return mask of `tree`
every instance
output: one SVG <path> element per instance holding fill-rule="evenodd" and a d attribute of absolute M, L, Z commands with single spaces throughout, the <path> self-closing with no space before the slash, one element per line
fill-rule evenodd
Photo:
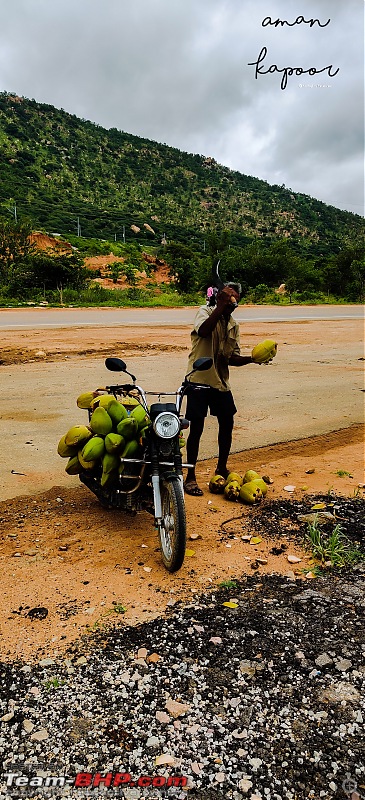
<path fill-rule="evenodd" d="M 30 230 L 27 225 L 3 223 L 0 227 L 0 283 L 10 295 L 21 297 L 27 295 L 31 289 L 58 290 L 67 288 L 82 289 L 90 278 L 90 273 L 84 266 L 82 258 L 75 254 L 52 255 L 48 252 L 37 250 L 29 241 Z"/>
<path fill-rule="evenodd" d="M 169 264 L 170 275 L 175 279 L 177 291 L 181 293 L 190 293 L 195 291 L 197 287 L 197 275 L 198 271 L 196 255 L 192 249 L 185 245 L 172 242 L 165 248 L 165 257 Z"/>
<path fill-rule="evenodd" d="M 0 284 L 7 286 L 12 282 L 17 272 L 20 263 L 29 258 L 35 251 L 34 245 L 32 245 L 29 239 L 31 228 L 28 224 L 3 221 L 0 220 Z"/>
<path fill-rule="evenodd" d="M 124 271 L 123 268 L 125 266 L 121 263 L 117 261 L 111 263 L 108 267 L 108 271 L 110 272 L 113 283 L 116 284 L 118 280 L 120 273 Z"/>

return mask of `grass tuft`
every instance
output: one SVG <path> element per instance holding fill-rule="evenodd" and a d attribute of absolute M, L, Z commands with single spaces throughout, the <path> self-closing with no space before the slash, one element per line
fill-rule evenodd
<path fill-rule="evenodd" d="M 313 523 L 308 523 L 308 530 L 305 537 L 314 557 L 318 559 L 322 565 L 341 568 L 341 567 L 350 566 L 364 559 L 365 555 L 356 547 L 352 543 L 343 532 L 340 524 L 336 525 L 330 534 L 325 534 L 320 528 L 317 517 Z"/>
<path fill-rule="evenodd" d="M 237 588 L 237 582 L 233 580 L 224 580 L 218 584 L 218 587 L 224 589 L 222 588 L 231 589 Z"/>

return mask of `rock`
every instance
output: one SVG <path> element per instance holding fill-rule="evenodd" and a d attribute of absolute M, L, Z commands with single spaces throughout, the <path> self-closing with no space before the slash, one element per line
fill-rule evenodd
<path fill-rule="evenodd" d="M 248 734 L 247 735 L 247 730 L 245 729 L 242 731 L 238 731 L 240 730 L 236 729 L 232 732 L 232 736 L 236 739 L 240 739 L 239 740 L 247 738 Z"/>
<path fill-rule="evenodd" d="M 339 659 L 335 662 L 335 666 L 337 670 L 344 672 L 348 671 L 352 666 L 352 662 L 348 659 L 344 658 L 340 659 Z"/>
<path fill-rule="evenodd" d="M 23 721 L 23 728 L 26 732 L 27 733 L 31 733 L 34 728 L 34 724 L 29 720 L 25 719 Z"/>
<path fill-rule="evenodd" d="M 143 648 L 139 648 L 137 655 L 137 660 L 141 659 L 145 660 L 148 654 L 148 650 L 147 649 L 142 647 Z"/>
<path fill-rule="evenodd" d="M 171 722 L 171 717 L 165 712 L 161 711 L 157 711 L 155 715 L 156 719 L 162 724 L 167 724 Z"/>
<path fill-rule="evenodd" d="M 51 666 L 55 663 L 53 659 L 51 658 L 45 658 L 39 661 L 39 665 L 43 667 L 50 666 Z"/>
<path fill-rule="evenodd" d="M 268 564 L 268 560 L 265 558 L 258 557 L 257 556 L 256 561 L 259 565 L 266 565 Z"/>
<path fill-rule="evenodd" d="M 315 661 L 316 666 L 321 667 L 328 666 L 333 664 L 333 660 L 329 657 L 327 653 L 323 653 L 316 658 Z"/>
<path fill-rule="evenodd" d="M 224 773 L 220 772 L 215 775 L 215 781 L 218 783 L 222 783 L 225 781 L 225 777 L 226 777 Z"/>
<path fill-rule="evenodd" d="M 245 795 L 252 788 L 253 784 L 249 779 L 245 778 L 244 778 L 239 781 L 238 787 Z"/>
<path fill-rule="evenodd" d="M 165 706 L 170 715 L 175 719 L 189 712 L 190 708 L 189 705 L 177 702 L 170 698 L 167 701 Z"/>
<path fill-rule="evenodd" d="M 242 660 L 240 663 L 239 668 L 241 673 L 251 678 L 255 675 L 256 669 L 252 662 L 248 660 Z"/>
<path fill-rule="evenodd" d="M 287 556 L 287 561 L 292 564 L 300 563 L 301 562 L 301 558 L 300 558 L 295 555 L 290 554 L 288 555 Z"/>
<path fill-rule="evenodd" d="M 36 619 L 42 620 L 46 618 L 48 614 L 48 609 L 44 607 L 36 607 L 31 609 L 30 609 L 27 614 L 27 615 L 31 620 Z"/>
<path fill-rule="evenodd" d="M 200 729 L 200 725 L 198 724 L 193 724 L 193 725 L 186 728 L 187 732 L 194 736 Z"/>
<path fill-rule="evenodd" d="M 259 758 L 249 758 L 248 760 L 250 765 L 251 765 L 255 772 L 256 771 L 257 771 L 262 764 L 263 763 L 261 759 Z"/>
<path fill-rule="evenodd" d="M 152 748 L 157 747 L 159 744 L 159 740 L 157 736 L 152 736 L 148 738 L 146 744 L 147 747 Z"/>
<path fill-rule="evenodd" d="M 330 512 L 322 511 L 320 512 L 314 512 L 302 515 L 298 515 L 297 519 L 302 522 L 314 523 L 316 520 L 318 524 L 324 523 L 329 521 L 327 520 L 334 520 L 335 516 Z"/>
<path fill-rule="evenodd" d="M 337 704 L 342 702 L 357 703 L 360 698 L 360 693 L 354 686 L 344 681 L 340 681 L 324 689 L 318 696 L 319 702 L 327 702 L 331 704 Z"/>
<path fill-rule="evenodd" d="M 8 722 L 12 720 L 14 717 L 14 713 L 15 712 L 11 711 L 2 716 L 0 719 L 0 721 L 4 722 Z"/>
<path fill-rule="evenodd" d="M 87 664 L 87 660 L 85 656 L 82 656 L 75 662 L 75 666 L 85 665 Z"/>
<path fill-rule="evenodd" d="M 161 658 L 157 653 L 153 653 L 147 657 L 147 662 L 150 663 L 157 663 L 160 659 Z"/>
<path fill-rule="evenodd" d="M 44 728 L 43 728 L 31 735 L 30 740 L 39 742 L 47 740 L 49 737 L 48 731 Z"/>
<path fill-rule="evenodd" d="M 156 758 L 155 763 L 157 765 L 164 765 L 175 766 L 176 762 L 175 758 L 171 755 L 167 753 L 164 753 Z"/>

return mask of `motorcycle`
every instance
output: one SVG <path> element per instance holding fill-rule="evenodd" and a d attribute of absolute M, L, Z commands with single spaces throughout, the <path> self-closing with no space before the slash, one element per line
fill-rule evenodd
<path fill-rule="evenodd" d="M 108 370 L 127 374 L 131 378 L 132 383 L 110 385 L 104 389 L 118 399 L 136 398 L 146 412 L 150 424 L 144 430 L 144 436 L 141 444 L 142 452 L 139 458 L 121 458 L 121 470 L 106 487 L 101 484 L 101 466 L 97 464 L 94 470 L 80 471 L 79 479 L 96 495 L 103 506 L 110 509 L 120 509 L 132 514 L 144 509 L 153 514 L 158 534 L 163 564 L 169 572 L 176 572 L 183 565 L 186 543 L 186 521 L 183 484 L 183 468 L 193 466 L 188 464 L 183 464 L 180 446 L 181 431 L 188 428 L 189 422 L 180 415 L 183 399 L 186 393 L 207 386 L 190 382 L 189 377 L 196 371 L 207 371 L 212 365 L 212 358 L 200 358 L 194 362 L 192 371 L 186 375 L 177 392 L 149 392 L 137 385 L 135 376 L 128 372 L 125 362 L 118 358 L 112 357 L 106 359 L 105 364 Z M 158 396 L 158 401 L 148 405 L 147 395 Z M 175 402 L 160 402 L 161 396 L 165 398 L 171 396 L 175 396 Z M 89 409 L 89 421 L 92 413 Z"/>

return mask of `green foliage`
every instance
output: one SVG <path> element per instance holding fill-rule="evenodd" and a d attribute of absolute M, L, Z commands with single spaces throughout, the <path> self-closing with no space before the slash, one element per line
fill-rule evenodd
<path fill-rule="evenodd" d="M 335 474 L 340 477 L 346 477 L 353 478 L 353 475 L 349 472 L 345 470 L 341 469 L 338 469 Z"/>
<path fill-rule="evenodd" d="M 65 680 L 57 678 L 58 677 L 54 677 L 44 682 L 44 684 L 45 688 L 49 691 L 62 687 L 65 683 Z"/>
<path fill-rule="evenodd" d="M 310 547 L 314 557 L 320 560 L 321 564 L 329 564 L 333 567 L 343 567 L 354 564 L 365 558 L 364 553 L 354 546 L 350 540 L 346 537 L 341 528 L 340 523 L 336 525 L 330 534 L 324 533 L 319 526 L 317 518 L 313 523 L 308 523 L 308 530 L 306 536 L 306 540 Z"/>
<path fill-rule="evenodd" d="M 118 279 L 120 275 L 123 270 L 123 264 L 120 262 L 116 261 L 108 265 L 108 269 L 110 273 L 113 283 L 117 283 Z"/>
<path fill-rule="evenodd" d="M 30 229 L 28 225 L 22 223 L 0 222 L 0 288 L 5 297 L 14 297 L 26 300 L 39 289 L 48 290 L 57 290 L 68 287 L 79 290 L 85 286 L 89 279 L 89 274 L 83 265 L 83 261 L 76 254 L 68 255 L 51 255 L 44 251 L 36 250 L 29 240 Z"/>
<path fill-rule="evenodd" d="M 332 207 L 305 195 L 229 169 L 204 156 L 185 153 L 174 148 L 113 129 L 107 130 L 55 107 L 0 92 L 0 226 L 6 225 L 15 209 L 22 226 L 60 233 L 72 243 L 80 257 L 113 254 L 124 259 L 128 266 L 141 271 L 142 250 L 152 248 L 157 254 L 165 235 L 168 243 L 162 250 L 176 280 L 176 287 L 181 294 L 205 291 L 214 260 L 221 258 L 220 272 L 223 279 L 240 280 L 245 295 L 250 298 L 255 290 L 261 302 L 316 302 L 332 296 L 352 302 L 362 302 L 365 291 L 364 245 L 364 221 L 362 217 Z M 24 276 L 26 292 L 33 273 L 28 260 L 32 254 L 24 249 L 22 273 L 17 249 L 15 262 L 0 242 L 0 290 L 2 294 Z M 71 285 L 71 275 L 60 265 L 58 284 Z M 283 282 L 287 287 L 287 296 L 279 299 L 273 292 Z M 39 263 L 35 271 L 38 278 L 44 269 Z M 140 229 L 139 233 L 132 232 L 132 224 Z M 152 227 L 155 235 L 146 229 L 146 223 Z M 263 294 L 264 284 L 269 291 Z"/>
<path fill-rule="evenodd" d="M 192 249 L 183 244 L 174 242 L 166 246 L 165 257 L 170 265 L 170 274 L 175 280 L 177 290 L 181 293 L 186 293 L 193 292 L 197 287 L 197 260 L 196 255 Z"/>
<path fill-rule="evenodd" d="M 222 588 L 231 589 L 237 588 L 237 582 L 233 580 L 225 580 L 219 583 L 218 582 L 218 587 L 224 589 Z"/>
<path fill-rule="evenodd" d="M 174 148 L 113 129 L 108 130 L 49 105 L 3 93 L 0 97 L 0 157 L 1 202 L 10 197 L 16 198 L 20 218 L 29 217 L 33 228 L 45 227 L 49 231 L 57 231 L 66 236 L 76 233 L 78 216 L 84 237 L 122 241 L 123 227 L 130 243 L 159 245 L 165 232 L 168 241 L 179 241 L 202 253 L 204 240 L 208 256 L 225 253 L 229 247 L 242 247 L 255 239 L 271 242 L 286 237 L 296 244 L 298 256 L 306 251 L 313 257 L 339 253 L 346 235 L 351 242 L 363 237 L 364 221 L 360 216 L 339 210 L 307 196 L 234 171 L 202 156 L 182 152 Z M 138 235 L 131 232 L 132 223 L 140 228 Z M 0 215 L 5 219 L 10 212 L 0 208 Z M 145 227 L 148 223 L 156 233 L 152 235 Z M 260 282 L 272 283 L 263 277 Z"/>

